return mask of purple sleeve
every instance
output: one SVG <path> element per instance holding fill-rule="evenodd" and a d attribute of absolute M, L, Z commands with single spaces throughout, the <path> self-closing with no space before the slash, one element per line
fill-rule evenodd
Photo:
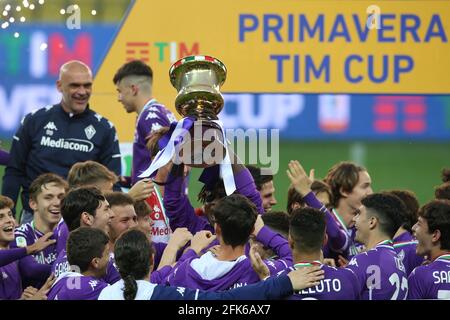
<path fill-rule="evenodd" d="M 262 200 L 260 194 L 257 189 L 253 178 L 250 173 L 250 171 L 245 167 L 244 169 L 237 173 L 234 177 L 237 190 L 238 193 L 246 197 L 255 204 L 259 213 L 265 213 L 262 205 Z"/>
<path fill-rule="evenodd" d="M 19 260 L 19 267 L 20 273 L 22 278 L 30 279 L 40 281 L 44 281 L 50 276 L 52 265 L 38 263 L 32 256 L 27 256 Z"/>
<path fill-rule="evenodd" d="M 319 210 L 325 213 L 326 221 L 326 233 L 328 237 L 329 245 L 333 250 L 340 252 L 345 252 L 348 248 L 350 241 L 349 236 L 339 226 L 334 218 L 327 208 L 318 200 L 312 191 L 303 198 L 308 206 Z"/>
<path fill-rule="evenodd" d="M 9 153 L 5 151 L 0 149 L 0 165 L 7 165 L 8 161 L 9 161 L 10 157 Z"/>
<path fill-rule="evenodd" d="M 178 259 L 178 263 L 179 263 L 191 258 L 195 258 L 199 256 L 197 254 L 193 249 L 189 249 Z"/>
<path fill-rule="evenodd" d="M 161 270 L 153 271 L 151 273 L 150 278 L 150 282 L 156 284 L 164 284 L 164 280 L 171 272 L 173 268 L 170 266 L 165 266 L 160 269 Z"/>
<path fill-rule="evenodd" d="M 166 214 L 169 220 L 169 223 L 172 230 L 179 228 L 185 227 L 193 234 L 202 230 L 208 230 L 214 232 L 212 227 L 206 219 L 197 216 L 189 200 L 184 191 L 184 182 L 182 177 L 176 177 L 173 181 L 165 186 L 163 202 Z M 170 174 L 168 179 L 172 179 Z"/>
<path fill-rule="evenodd" d="M 13 248 L 15 249 L 0 250 L 0 267 L 2 267 L 22 258 L 26 256 L 27 255 L 26 250 L 26 248 Z"/>
<path fill-rule="evenodd" d="M 272 275 L 293 265 L 293 261 L 292 252 L 290 248 L 287 240 L 277 233 L 273 232 L 269 227 L 264 226 L 259 232 L 256 238 L 261 243 L 266 247 L 271 248 L 274 252 L 274 253 L 280 258 L 274 261 L 272 260 L 264 260 L 270 271 Z"/>

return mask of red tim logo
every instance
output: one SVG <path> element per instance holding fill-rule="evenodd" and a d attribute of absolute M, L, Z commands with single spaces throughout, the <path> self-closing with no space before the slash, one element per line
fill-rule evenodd
<path fill-rule="evenodd" d="M 149 46 L 149 42 L 127 42 L 126 45 L 126 60 L 127 62 L 135 60 L 140 60 L 144 62 L 149 62 L 149 53 L 150 55 Z"/>
<path fill-rule="evenodd" d="M 374 128 L 377 133 L 387 134 L 396 132 L 399 130 L 409 134 L 418 134 L 423 133 L 426 129 L 426 114 L 427 108 L 424 97 L 406 96 L 377 96 L 375 105 L 373 109 L 375 117 L 373 124 Z"/>

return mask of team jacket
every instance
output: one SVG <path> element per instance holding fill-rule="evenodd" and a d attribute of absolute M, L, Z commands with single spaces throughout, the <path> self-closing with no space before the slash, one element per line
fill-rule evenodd
<path fill-rule="evenodd" d="M 3 180 L 2 193 L 11 198 L 16 202 L 20 188 L 23 187 L 22 200 L 24 209 L 31 211 L 28 205 L 28 188 L 32 181 L 41 174 L 49 172 L 58 174 L 66 178 L 71 166 L 77 162 L 92 160 L 99 162 L 118 175 L 121 175 L 121 163 L 118 138 L 113 124 L 105 118 L 93 111 L 88 106 L 84 112 L 76 115 L 65 112 L 60 104 L 39 109 L 25 116 L 18 131 L 14 137 L 9 160 Z"/>

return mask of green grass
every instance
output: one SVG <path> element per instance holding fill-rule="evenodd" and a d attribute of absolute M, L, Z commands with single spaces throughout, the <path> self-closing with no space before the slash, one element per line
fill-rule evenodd
<path fill-rule="evenodd" d="M 362 164 L 366 166 L 372 178 L 374 191 L 378 191 L 396 188 L 409 189 L 415 192 L 421 204 L 431 200 L 434 195 L 434 187 L 441 183 L 440 174 L 443 167 L 450 167 L 450 143 L 402 142 L 362 142 L 365 155 L 362 159 Z M 294 159 L 299 160 L 307 171 L 311 168 L 315 168 L 317 178 L 323 178 L 330 167 L 337 162 L 352 159 L 352 147 L 355 143 L 343 142 L 292 142 L 286 141 L 280 143 L 280 165 L 278 173 L 275 177 L 276 195 L 278 202 L 274 209 L 279 210 L 285 210 L 287 198 L 287 190 L 290 184 L 286 175 L 287 164 L 289 160 Z M 194 206 L 199 206 L 196 197 L 201 187 L 200 183 L 196 183 L 201 171 L 197 169 L 193 171 L 189 188 L 189 195 Z M 8 150 L 10 145 L 6 142 L 2 147 Z M 0 167 L 0 177 L 3 176 L 4 167 Z"/>

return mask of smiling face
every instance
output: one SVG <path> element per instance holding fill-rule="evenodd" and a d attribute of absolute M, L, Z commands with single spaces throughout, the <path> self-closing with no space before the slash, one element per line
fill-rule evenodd
<path fill-rule="evenodd" d="M 113 242 L 124 232 L 136 226 L 137 226 L 137 216 L 133 205 L 112 205 L 113 217 L 111 218 L 109 234 L 110 238 Z"/>
<path fill-rule="evenodd" d="M 366 207 L 362 205 L 358 210 L 356 215 L 354 216 L 353 221 L 354 224 L 356 229 L 355 240 L 361 243 L 366 244 L 369 237 L 370 232 L 371 228 L 371 221 L 372 217 L 369 217 L 369 215 Z"/>
<path fill-rule="evenodd" d="M 91 227 L 99 229 L 103 231 L 107 234 L 109 233 L 109 224 L 110 224 L 113 213 L 109 204 L 108 201 L 104 200 L 106 201 L 101 201 L 100 205 L 96 210 L 95 217 L 93 217 L 93 221 L 91 225 Z"/>
<path fill-rule="evenodd" d="M 435 235 L 429 231 L 427 220 L 422 217 L 419 217 L 417 223 L 412 227 L 413 235 L 417 238 L 418 242 L 416 249 L 416 254 L 420 256 L 429 256 L 431 251 L 433 247 L 433 238 Z"/>
<path fill-rule="evenodd" d="M 57 82 L 57 89 L 62 95 L 62 104 L 64 111 L 77 114 L 84 112 L 89 102 L 92 90 L 92 73 L 88 66 L 79 62 L 74 61 L 65 64 L 61 68 L 59 80 Z"/>
<path fill-rule="evenodd" d="M 65 190 L 63 186 L 56 183 L 48 183 L 41 186 L 41 191 L 36 197 L 36 199 L 30 199 L 30 206 L 33 210 L 35 214 L 35 219 L 39 220 L 39 224 L 40 223 L 46 226 L 51 229 L 60 221 L 61 217 L 61 213 L 60 209 L 61 201 L 65 194 Z"/>
<path fill-rule="evenodd" d="M 262 204 L 265 212 L 271 211 L 272 207 L 277 204 L 277 200 L 275 198 L 275 190 L 274 186 L 273 181 L 269 181 L 269 182 L 264 183 L 261 187 L 260 193 L 262 201 Z"/>
<path fill-rule="evenodd" d="M 360 171 L 358 175 L 358 181 L 357 183 L 350 193 L 343 193 L 346 199 L 347 204 L 355 211 L 361 206 L 361 200 L 366 196 L 373 193 L 371 185 L 372 184 L 370 176 L 367 171 Z"/>
<path fill-rule="evenodd" d="M 4 207 L 6 208 L 0 209 L 0 246 L 3 247 L 7 247 L 9 243 L 10 242 L 14 240 L 15 220 L 12 212 L 10 208 L 8 207 Z"/>

